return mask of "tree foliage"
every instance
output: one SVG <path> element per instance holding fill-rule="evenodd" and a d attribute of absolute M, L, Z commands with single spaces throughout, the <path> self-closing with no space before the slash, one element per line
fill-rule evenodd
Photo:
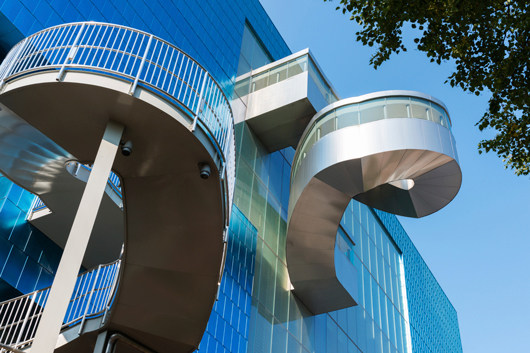
<path fill-rule="evenodd" d="M 355 21 L 363 28 L 355 35 L 365 45 L 376 46 L 376 51 L 369 63 L 377 68 L 394 53 L 407 50 L 402 41 L 402 28 L 408 26 L 418 29 L 418 38 L 414 39 L 418 50 L 425 52 L 432 62 L 439 63 L 453 59 L 457 66 L 446 82 L 478 95 L 485 90 L 491 91 L 488 109 L 477 124 L 480 131 L 492 127 L 497 133 L 494 138 L 479 142 L 479 153 L 495 151 L 517 175 L 530 175 L 530 102 L 529 98 L 530 80 L 529 66 L 530 54 L 530 5 L 528 1 L 469 0 L 342 0 L 336 9 L 351 15 L 351 20 Z"/>

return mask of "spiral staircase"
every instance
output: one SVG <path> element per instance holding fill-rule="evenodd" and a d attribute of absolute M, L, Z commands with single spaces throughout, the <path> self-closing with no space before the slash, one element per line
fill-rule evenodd
<path fill-rule="evenodd" d="M 103 195 L 83 264 L 90 265 L 116 260 L 124 243 L 120 263 L 115 263 L 111 274 L 103 274 L 100 267 L 78 278 L 56 346 L 56 352 L 93 352 L 100 331 L 118 332 L 138 344 L 158 352 L 189 352 L 196 348 L 201 339 L 217 294 L 226 249 L 225 234 L 228 225 L 235 179 L 235 154 L 233 118 L 229 103 L 222 90 L 205 69 L 188 55 L 169 43 L 150 34 L 126 27 L 103 23 L 87 22 L 61 25 L 38 32 L 19 43 L 9 52 L 1 67 L 0 116 L 1 144 L 0 171 L 14 182 L 38 196 L 51 212 L 55 222 L 71 226 L 84 191 L 91 186 L 67 170 L 72 163 L 95 164 L 92 174 L 96 174 L 98 148 L 109 141 L 109 126 L 120 126 L 123 132 L 113 147 L 122 141 L 133 141 L 133 153 L 127 157 L 118 152 L 111 169 L 120 180 L 123 212 L 107 193 Z M 0 341 L 5 349 L 31 350 L 43 309 L 53 295 L 53 285 L 51 294 L 44 290 L 1 304 Z M 66 231 L 59 229 L 55 235 L 55 242 L 65 241 Z M 209 172 L 209 178 L 201 178 L 200 171 L 206 165 Z"/>

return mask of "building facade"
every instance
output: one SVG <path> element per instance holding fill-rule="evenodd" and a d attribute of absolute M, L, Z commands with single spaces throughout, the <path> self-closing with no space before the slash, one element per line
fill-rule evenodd
<path fill-rule="evenodd" d="M 443 352 L 458 353 L 462 351 L 457 316 L 455 310 L 395 216 L 352 199 L 341 218 L 335 246 L 355 268 L 356 305 L 315 315 L 293 290 L 287 265 L 287 245 L 292 168 L 297 160 L 295 149 L 291 147 L 274 148 L 253 123 L 245 121 L 250 104 L 248 94 L 271 84 L 273 66 L 268 70 L 268 83 L 262 84 L 258 76 L 261 68 L 291 55 L 289 48 L 258 1 L 130 1 L 6 0 L 0 7 L 0 48 L 4 55 L 19 41 L 42 29 L 68 22 L 91 21 L 115 23 L 148 32 L 177 46 L 196 60 L 212 75 L 232 102 L 236 124 L 236 181 L 223 275 L 216 301 L 197 352 L 280 353 L 325 353 L 353 352 L 376 353 Z M 63 250 L 26 219 L 35 209 L 34 196 L 2 176 L 0 182 L 0 300 L 6 300 L 51 285 Z M 338 98 L 318 67 L 312 71 L 321 73 L 315 80 L 320 90 L 328 91 L 327 103 L 332 103 Z M 318 66 L 309 58 L 306 63 Z"/>

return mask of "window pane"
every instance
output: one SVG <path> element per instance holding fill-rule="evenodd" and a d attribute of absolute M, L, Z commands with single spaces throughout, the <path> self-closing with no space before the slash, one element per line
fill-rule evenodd
<path fill-rule="evenodd" d="M 238 95 L 236 96 L 242 97 L 248 94 L 249 92 L 250 78 L 247 78 L 236 82 L 235 85 L 235 93 Z"/>
<path fill-rule="evenodd" d="M 288 66 L 289 65 L 285 64 L 278 67 L 270 70 L 269 75 L 269 85 L 285 80 L 287 77 L 287 68 Z"/>
<path fill-rule="evenodd" d="M 379 120 L 384 119 L 384 99 L 375 100 L 366 102 L 360 104 L 360 120 L 361 124 Z"/>
<path fill-rule="evenodd" d="M 404 98 L 398 97 L 400 98 L 387 98 L 386 100 L 387 118 L 406 118 L 410 117 L 410 102 L 409 98 Z"/>
<path fill-rule="evenodd" d="M 252 78 L 252 85 L 251 92 L 254 92 L 266 87 L 268 84 L 268 72 L 266 72 L 261 74 L 257 75 Z"/>
<path fill-rule="evenodd" d="M 346 127 L 355 125 L 359 125 L 359 104 L 355 104 L 339 108 L 336 111 L 338 130 Z"/>
<path fill-rule="evenodd" d="M 321 120 L 321 125 L 320 130 L 321 128 L 321 134 L 320 136 L 321 138 L 330 133 L 334 131 L 335 131 L 336 120 L 335 117 L 335 112 L 332 113 L 325 117 L 325 119 Z"/>
<path fill-rule="evenodd" d="M 439 124 L 442 124 L 443 120 L 444 112 L 442 108 L 434 104 L 432 104 L 433 121 Z"/>
<path fill-rule="evenodd" d="M 289 61 L 288 70 L 288 77 L 292 77 L 301 73 L 305 71 L 307 71 L 307 55 L 302 57 L 294 60 L 290 62 Z"/>
<path fill-rule="evenodd" d="M 411 98 L 412 117 L 415 118 L 427 120 L 431 120 L 432 122 L 432 111 L 430 107 L 430 103 L 420 99 Z"/>

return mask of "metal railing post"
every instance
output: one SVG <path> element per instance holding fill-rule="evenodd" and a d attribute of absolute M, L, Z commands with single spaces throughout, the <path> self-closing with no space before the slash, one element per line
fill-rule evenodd
<path fill-rule="evenodd" d="M 75 56 L 77 52 L 78 47 L 77 45 L 80 39 L 85 26 L 85 23 L 83 23 L 71 47 L 67 57 L 60 70 L 56 78 L 56 81 L 61 81 L 63 75 L 67 64 L 74 59 Z"/>
<path fill-rule="evenodd" d="M 103 315 L 102 322 L 105 322 L 108 312 L 110 308 L 110 302 L 116 288 L 119 274 L 121 262 L 121 257 L 123 253 L 123 245 L 122 248 L 122 252 L 120 255 L 120 261 L 118 261 L 113 279 L 111 288 L 108 295 L 108 298 L 106 299 L 107 303 L 105 306 L 105 310 Z"/>
<path fill-rule="evenodd" d="M 11 58 L 13 58 L 12 59 L 3 75 L 0 84 L 0 90 L 2 89 L 5 83 L 6 78 L 9 76 L 19 55 L 23 50 L 25 47 L 27 42 L 27 38 L 25 38 L 22 44 L 18 47 L 16 51 Z"/>
<path fill-rule="evenodd" d="M 96 274 L 92 287 L 86 306 L 81 323 L 79 328 L 78 335 L 81 335 L 86 320 L 86 316 L 88 312 L 90 302 L 92 298 L 100 273 L 100 271 L 102 266 L 101 263 L 96 271 Z"/>
<path fill-rule="evenodd" d="M 140 76 L 143 70 L 143 67 L 145 63 L 152 41 L 154 35 L 150 35 L 142 60 L 135 79 L 129 91 L 129 95 L 134 95 L 139 79 Z"/>
<path fill-rule="evenodd" d="M 204 103 L 203 101 L 203 97 L 204 89 L 206 85 L 206 80 L 209 75 L 209 74 L 206 70 L 205 73 L 202 84 L 201 90 L 199 96 L 199 100 L 198 105 L 196 108 L 194 120 L 190 129 L 191 132 L 194 132 L 195 129 L 197 124 L 197 120 L 199 115 L 202 111 L 202 107 Z"/>
<path fill-rule="evenodd" d="M 23 335 L 28 319 L 34 303 L 34 300 L 32 296 L 29 296 L 30 304 L 29 306 L 23 322 L 17 339 L 14 344 L 15 346 L 19 344 Z"/>

